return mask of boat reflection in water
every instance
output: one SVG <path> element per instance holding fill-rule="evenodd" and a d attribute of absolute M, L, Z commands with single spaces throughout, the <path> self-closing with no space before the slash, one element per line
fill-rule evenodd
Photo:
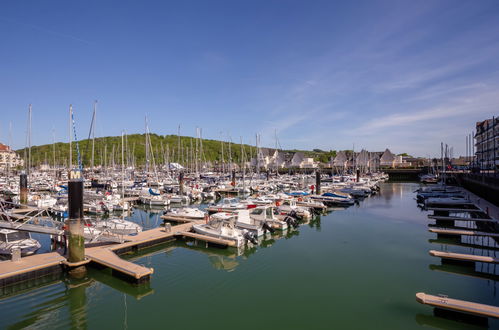
<path fill-rule="evenodd" d="M 194 240 L 184 241 L 176 241 L 172 247 L 183 248 L 201 253 L 207 256 L 209 261 L 215 269 L 230 272 L 235 270 L 239 266 L 240 262 L 248 258 L 252 255 L 259 249 L 264 248 L 268 248 L 275 244 L 280 239 L 289 239 L 300 234 L 298 229 L 288 229 L 283 231 L 275 231 L 274 234 L 267 233 L 267 234 L 258 238 L 258 244 L 256 245 L 250 244 L 246 246 L 223 248 L 213 248 L 207 243 Z M 315 224 L 319 223 L 320 228 L 320 217 L 318 217 L 319 220 L 315 219 L 310 222 Z"/>

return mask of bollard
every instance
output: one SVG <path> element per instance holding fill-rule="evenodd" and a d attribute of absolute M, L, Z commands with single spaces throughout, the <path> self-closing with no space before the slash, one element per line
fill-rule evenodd
<path fill-rule="evenodd" d="M 319 195 L 320 195 L 321 191 L 321 174 L 319 170 L 317 170 L 316 173 L 316 194 Z"/>
<path fill-rule="evenodd" d="M 20 204 L 27 204 L 28 200 L 28 183 L 27 174 L 26 174 L 23 172 L 20 176 Z"/>
<path fill-rule="evenodd" d="M 79 175 L 75 175 L 72 171 L 71 178 L 68 183 L 68 209 L 69 217 L 66 223 L 66 235 L 68 239 L 68 254 L 67 258 L 69 263 L 77 263 L 85 261 L 85 244 L 83 220 L 83 181 Z M 71 269 L 69 273 L 72 277 L 81 278 L 86 274 L 86 270 L 85 266 L 78 266 Z"/>
<path fill-rule="evenodd" d="M 15 248 L 12 250 L 11 261 L 13 262 L 17 262 L 21 261 L 21 249 L 19 248 Z"/>
<path fill-rule="evenodd" d="M 171 224 L 169 223 L 165 223 L 165 227 L 164 231 L 168 233 L 172 232 L 171 231 Z"/>

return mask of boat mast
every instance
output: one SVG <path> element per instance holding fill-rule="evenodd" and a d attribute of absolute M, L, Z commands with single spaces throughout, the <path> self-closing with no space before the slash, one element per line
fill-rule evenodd
<path fill-rule="evenodd" d="M 69 109 L 69 123 L 68 127 L 69 139 L 69 168 L 67 169 L 71 170 L 72 164 L 72 139 L 71 132 L 72 124 L 71 126 L 72 116 L 72 104 L 70 104 Z"/>
<path fill-rule="evenodd" d="M 121 182 L 122 190 L 122 196 L 123 200 L 125 198 L 124 181 L 125 177 L 124 156 L 124 131 L 122 131 L 122 143 L 121 147 L 122 159 L 122 163 L 121 167 L 122 171 L 122 184 Z M 124 207 L 124 204 L 123 205 Z"/>
<path fill-rule="evenodd" d="M 53 146 L 52 151 L 53 155 L 53 160 L 54 176 L 54 180 L 56 180 L 56 164 L 55 147 L 55 129 L 54 126 L 52 130 L 53 140 Z"/>
<path fill-rule="evenodd" d="M 146 152 L 145 167 L 146 175 L 149 169 L 149 146 L 148 141 L 147 124 L 147 115 L 145 118 L 145 144 Z"/>
<path fill-rule="evenodd" d="M 96 114 L 97 104 L 97 100 L 95 100 L 94 103 L 93 113 L 92 132 L 92 151 L 91 162 L 91 166 L 92 172 L 94 169 L 94 161 L 95 143 L 95 132 Z"/>

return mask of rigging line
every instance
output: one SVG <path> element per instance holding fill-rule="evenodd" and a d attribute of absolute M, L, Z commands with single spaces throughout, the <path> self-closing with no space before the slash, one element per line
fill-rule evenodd
<path fill-rule="evenodd" d="M 73 125 L 74 138 L 76 145 L 77 156 L 78 164 L 80 171 L 82 170 L 82 166 L 81 157 L 80 153 L 78 140 L 77 137 L 75 124 L 74 117 L 74 112 L 71 112 L 72 125 Z"/>

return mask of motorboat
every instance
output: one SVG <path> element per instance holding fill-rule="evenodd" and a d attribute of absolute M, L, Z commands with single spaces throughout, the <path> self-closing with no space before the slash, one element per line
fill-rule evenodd
<path fill-rule="evenodd" d="M 224 217 L 216 217 L 212 219 L 205 224 L 195 224 L 191 227 L 196 233 L 212 237 L 226 240 L 234 242 L 237 247 L 244 246 L 247 240 L 251 241 L 255 243 L 257 242 L 255 237 L 250 233 L 246 231 L 236 228 L 236 215 L 231 214 Z"/>
<path fill-rule="evenodd" d="M 212 205 L 207 209 L 209 213 L 223 212 L 241 210 L 247 209 L 249 204 L 244 204 L 240 202 L 237 198 L 224 198 L 218 204 L 214 205 Z"/>
<path fill-rule="evenodd" d="M 296 219 L 291 216 L 278 216 L 279 212 L 275 208 L 271 206 L 258 206 L 258 207 L 251 209 L 249 213 L 250 218 L 254 220 L 268 225 L 275 229 L 282 230 L 286 230 L 292 225 L 296 227 L 298 223 Z"/>
<path fill-rule="evenodd" d="M 123 235 L 127 235 L 136 234 L 142 231 L 142 227 L 137 223 L 119 218 L 114 218 L 110 219 L 107 219 L 96 222 L 94 226 L 97 230 L 110 232 L 114 234 Z"/>
<path fill-rule="evenodd" d="M 176 208 L 167 210 L 164 212 L 164 216 L 172 219 L 189 220 L 202 220 L 205 218 L 206 214 L 205 212 L 199 209 L 190 207 L 184 207 L 182 208 Z"/>
<path fill-rule="evenodd" d="M 0 229 L 0 255 L 12 255 L 13 251 L 19 249 L 21 252 L 21 256 L 26 256 L 34 254 L 37 250 L 41 248 L 41 244 L 36 240 L 32 238 L 29 232 L 25 231 L 21 231 L 6 229 Z"/>

